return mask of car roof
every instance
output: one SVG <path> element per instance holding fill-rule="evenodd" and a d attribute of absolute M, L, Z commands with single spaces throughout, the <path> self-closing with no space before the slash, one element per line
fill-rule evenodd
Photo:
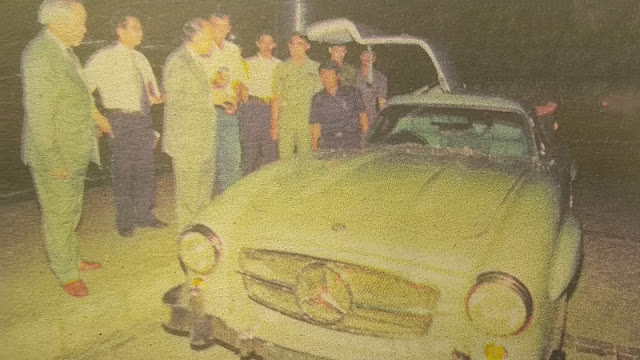
<path fill-rule="evenodd" d="M 525 115 L 529 115 L 524 106 L 518 102 L 513 100 L 499 97 L 466 94 L 430 93 L 425 94 L 415 94 L 399 95 L 394 97 L 389 101 L 388 105 L 423 105 L 445 107 L 451 107 L 473 109 L 502 111 L 517 112 Z"/>
<path fill-rule="evenodd" d="M 311 40 L 321 42 L 326 42 L 332 44 L 345 44 L 350 42 L 354 42 L 363 45 L 412 45 L 421 47 L 427 54 L 431 60 L 436 71 L 441 89 L 445 92 L 455 92 L 465 87 L 458 79 L 454 68 L 447 56 L 446 52 L 442 51 L 433 43 L 425 39 L 411 36 L 405 34 L 401 35 L 386 35 L 383 33 L 365 25 L 359 24 L 344 18 L 339 18 L 320 21 L 312 24 L 307 27 L 306 32 L 307 37 Z"/>

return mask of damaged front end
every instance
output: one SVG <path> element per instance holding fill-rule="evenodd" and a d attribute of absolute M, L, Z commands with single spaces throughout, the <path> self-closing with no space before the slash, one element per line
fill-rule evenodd
<path fill-rule="evenodd" d="M 201 285 L 197 280 L 190 284 L 181 284 L 174 287 L 165 293 L 162 300 L 164 304 L 168 306 L 170 310 L 168 320 L 162 324 L 165 331 L 173 335 L 189 337 L 192 350 L 203 350 L 215 345 L 220 345 L 234 352 L 244 359 L 294 359 L 317 360 L 327 360 L 326 358 L 310 355 L 270 343 L 264 340 L 246 335 L 228 326 L 223 320 L 204 311 L 204 302 Z"/>

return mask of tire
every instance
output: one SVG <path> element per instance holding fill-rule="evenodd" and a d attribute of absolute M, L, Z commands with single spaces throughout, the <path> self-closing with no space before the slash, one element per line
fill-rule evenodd
<path fill-rule="evenodd" d="M 549 360 L 564 360 L 566 359 L 566 355 L 564 351 L 563 350 L 555 349 L 557 350 L 553 350 L 549 358 Z"/>

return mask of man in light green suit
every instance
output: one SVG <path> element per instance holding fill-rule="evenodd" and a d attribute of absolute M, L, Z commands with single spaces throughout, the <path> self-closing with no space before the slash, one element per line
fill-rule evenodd
<path fill-rule="evenodd" d="M 52 270 L 67 293 L 76 297 L 86 296 L 88 291 L 78 271 L 100 267 L 97 263 L 78 261 L 76 230 L 81 215 L 85 174 L 90 160 L 98 162 L 96 128 L 111 133 L 108 121 L 95 110 L 94 102 L 83 80 L 81 67 L 71 48 L 79 45 L 85 34 L 86 11 L 80 3 L 72 0 L 45 0 L 40 7 L 38 15 L 40 23 L 46 27 L 25 47 L 22 59 L 22 72 L 25 118 L 23 130 L 23 161 L 30 166 L 41 208 L 46 250 Z"/>
<path fill-rule="evenodd" d="M 166 61 L 163 72 L 163 83 L 166 95 L 163 136 L 163 151 L 172 157 L 176 194 L 176 214 L 179 233 L 190 223 L 201 208 L 211 200 L 215 176 L 215 135 L 216 113 L 212 92 L 211 77 L 207 74 L 205 60 L 202 56 L 210 52 L 212 41 L 212 29 L 210 23 L 202 19 L 193 19 L 186 23 L 183 29 L 185 43 L 171 54 Z"/>

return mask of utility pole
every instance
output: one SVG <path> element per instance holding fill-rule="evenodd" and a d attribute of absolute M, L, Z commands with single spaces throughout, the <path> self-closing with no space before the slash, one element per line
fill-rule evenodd
<path fill-rule="evenodd" d="M 306 15 L 307 5 L 305 0 L 293 0 L 294 4 L 293 3 L 294 8 L 295 24 L 295 32 L 304 32 L 306 29 Z"/>

